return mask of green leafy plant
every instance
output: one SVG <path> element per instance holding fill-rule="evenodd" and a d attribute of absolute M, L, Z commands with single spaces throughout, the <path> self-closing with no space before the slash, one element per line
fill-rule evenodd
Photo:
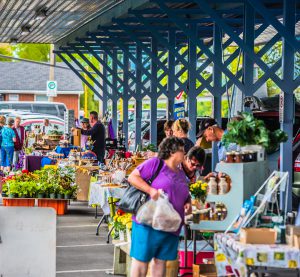
<path fill-rule="evenodd" d="M 242 120 L 228 123 L 228 131 L 224 134 L 222 138 L 222 142 L 227 146 L 231 143 L 235 143 L 241 146 L 252 145 L 260 145 L 266 148 L 267 152 L 271 152 L 277 149 L 279 145 L 279 143 L 284 142 L 288 139 L 287 134 L 281 130 L 277 130 L 273 132 L 269 131 L 265 126 L 264 122 L 255 118 L 252 114 L 246 112 L 241 114 Z"/>

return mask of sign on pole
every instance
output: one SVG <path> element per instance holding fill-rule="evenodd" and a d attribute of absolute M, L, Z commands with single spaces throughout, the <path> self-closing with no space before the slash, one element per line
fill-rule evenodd
<path fill-rule="evenodd" d="M 282 123 L 284 122 L 284 93 L 285 92 L 281 91 L 279 97 L 279 122 Z"/>
<path fill-rule="evenodd" d="M 179 102 L 181 103 L 175 103 L 174 106 L 174 120 L 181 119 L 179 118 L 184 118 L 185 116 L 185 107 L 184 102 Z"/>
<path fill-rule="evenodd" d="M 57 95 L 57 81 L 47 81 L 47 96 L 50 97 L 56 97 Z"/>

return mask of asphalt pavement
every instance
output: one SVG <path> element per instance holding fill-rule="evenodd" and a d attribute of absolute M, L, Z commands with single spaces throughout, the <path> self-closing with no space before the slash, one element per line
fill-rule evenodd
<path fill-rule="evenodd" d="M 56 277 L 103 277 L 116 276 L 114 275 L 109 275 L 105 272 L 112 270 L 113 264 L 113 245 L 106 243 L 107 225 L 103 224 L 100 228 L 99 236 L 96 236 L 96 228 L 100 218 L 95 219 L 95 208 L 88 207 L 87 203 L 72 202 L 68 209 L 68 213 L 66 215 L 57 217 L 57 248 Z"/>

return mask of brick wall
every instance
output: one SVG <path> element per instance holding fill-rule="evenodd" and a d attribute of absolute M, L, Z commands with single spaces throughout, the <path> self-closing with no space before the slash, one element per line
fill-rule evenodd
<path fill-rule="evenodd" d="M 34 101 L 34 95 L 32 94 L 19 94 L 19 101 Z"/>
<path fill-rule="evenodd" d="M 75 94 L 73 95 L 58 95 L 58 96 L 53 98 L 54 103 L 55 102 L 59 102 L 64 103 L 67 107 L 68 109 L 72 109 L 74 110 L 75 118 L 78 118 L 79 114 L 78 115 L 79 109 L 79 95 L 75 95 Z"/>

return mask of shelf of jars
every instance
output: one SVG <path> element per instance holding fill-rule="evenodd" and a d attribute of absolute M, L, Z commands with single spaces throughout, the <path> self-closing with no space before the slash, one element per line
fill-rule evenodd
<path fill-rule="evenodd" d="M 191 223 L 190 226 L 192 230 L 210 231 L 225 231 L 240 212 L 242 206 L 245 200 L 250 198 L 250 196 L 255 194 L 255 193 L 268 176 L 268 168 L 267 161 L 258 161 L 260 162 L 236 163 L 221 163 L 217 164 L 216 169 L 217 172 L 222 172 L 225 177 L 221 177 L 218 183 L 214 180 L 210 180 L 208 184 L 208 194 L 206 200 L 210 207 L 206 213 L 200 214 L 200 219 L 199 223 Z"/>

